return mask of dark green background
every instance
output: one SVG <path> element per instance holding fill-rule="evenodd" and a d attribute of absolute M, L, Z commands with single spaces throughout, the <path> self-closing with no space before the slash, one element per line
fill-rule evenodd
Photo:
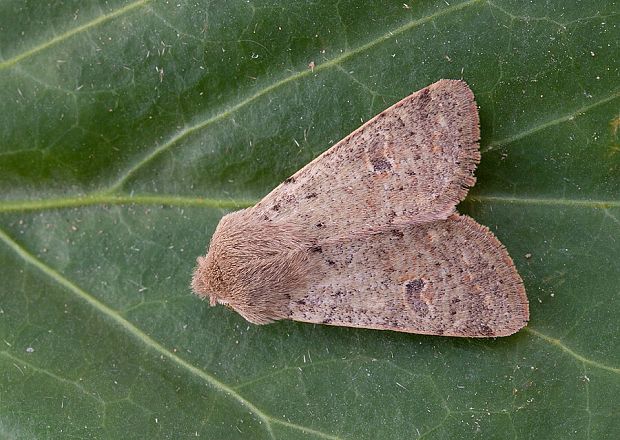
<path fill-rule="evenodd" d="M 533 438 L 615 439 L 620 433 L 619 289 L 620 279 L 619 7 L 613 1 L 411 1 L 369 2 L 185 1 L 76 1 L 0 0 L 0 385 L 0 436 L 4 438 L 195 438 L 360 439 Z M 202 254 L 221 215 L 255 202 L 277 184 L 382 109 L 439 78 L 463 78 L 471 85 L 480 108 L 483 153 L 476 185 L 459 209 L 491 228 L 506 245 L 524 279 L 531 306 L 531 325 L 514 336 L 495 340 L 465 340 L 282 322 L 257 328 L 223 307 L 210 308 L 191 294 L 188 286 L 196 256 Z"/>

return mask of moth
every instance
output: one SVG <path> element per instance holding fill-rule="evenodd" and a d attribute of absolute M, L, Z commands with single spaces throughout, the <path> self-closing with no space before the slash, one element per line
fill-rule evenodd
<path fill-rule="evenodd" d="M 193 292 L 215 304 L 227 305 L 253 324 L 264 324 L 283 319 L 322 324 L 462 337 L 491 337 L 511 335 L 526 325 L 529 318 L 528 302 L 523 283 L 506 249 L 488 229 L 455 209 L 475 182 L 474 172 L 479 160 L 479 116 L 473 93 L 463 80 L 441 80 L 409 96 L 374 117 L 279 185 L 254 206 L 224 216 L 215 230 L 206 255 L 198 258 L 192 281 Z"/>

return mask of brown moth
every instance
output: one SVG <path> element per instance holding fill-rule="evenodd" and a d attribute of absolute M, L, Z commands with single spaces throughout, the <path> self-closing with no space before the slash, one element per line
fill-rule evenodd
<path fill-rule="evenodd" d="M 475 182 L 474 171 L 479 161 L 479 116 L 472 91 L 464 81 L 441 80 L 405 98 L 373 118 L 282 183 L 256 205 L 224 216 L 215 230 L 206 256 L 198 258 L 191 286 L 197 295 L 210 298 L 210 304 L 226 304 L 252 323 L 263 324 L 282 319 L 324 324 L 425 334 L 468 337 L 509 336 L 526 325 L 529 317 L 528 303 L 523 284 L 505 248 L 488 229 L 467 216 L 457 214 L 455 208 Z"/>

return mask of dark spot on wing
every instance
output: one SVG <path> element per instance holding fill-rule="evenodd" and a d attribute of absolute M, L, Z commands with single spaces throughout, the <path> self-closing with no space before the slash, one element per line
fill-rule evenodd
<path fill-rule="evenodd" d="M 406 302 L 414 312 L 418 315 L 423 317 L 427 315 L 429 310 L 427 305 L 424 301 L 420 299 L 420 293 L 424 288 L 427 284 L 421 279 L 414 279 L 404 282 L 404 298 Z"/>
<path fill-rule="evenodd" d="M 413 280 L 408 280 L 405 284 L 406 293 L 408 296 L 412 296 L 415 298 L 419 299 L 420 295 L 419 294 L 425 285 L 424 281 L 420 279 L 415 279 Z"/>
<path fill-rule="evenodd" d="M 389 170 L 393 167 L 392 166 L 386 159 L 382 158 L 371 158 L 371 163 L 375 172 L 380 172 Z"/>
<path fill-rule="evenodd" d="M 401 231 L 397 229 L 392 229 L 394 230 L 391 230 L 392 235 L 400 239 L 402 239 L 404 237 L 404 233 Z"/>

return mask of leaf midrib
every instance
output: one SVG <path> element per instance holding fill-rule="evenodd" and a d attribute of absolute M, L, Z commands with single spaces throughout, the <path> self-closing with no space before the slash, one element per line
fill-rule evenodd
<path fill-rule="evenodd" d="M 265 422 L 267 430 L 271 437 L 275 438 L 270 424 L 274 423 L 314 434 L 323 438 L 334 439 L 338 437 L 280 419 L 267 414 L 239 394 L 236 389 L 220 381 L 207 372 L 193 365 L 152 338 L 138 327 L 126 319 L 117 311 L 108 306 L 29 252 L 0 228 L 0 240 L 26 263 L 33 266 L 45 275 L 77 296 L 103 315 L 119 326 L 130 335 L 150 349 L 167 358 L 179 366 L 208 383 L 211 387 L 227 396 L 231 397 L 257 417 Z M 620 369 L 589 358 L 578 353 L 563 343 L 560 339 L 549 336 L 528 326 L 524 331 L 560 350 L 569 356 L 584 364 L 616 374 L 620 374 Z"/>
<path fill-rule="evenodd" d="M 175 353 L 169 350 L 138 327 L 129 321 L 118 312 L 105 304 L 35 256 L 17 242 L 2 230 L 0 230 L 0 240 L 27 264 L 31 265 L 48 277 L 87 303 L 98 312 L 120 327 L 128 334 L 149 349 L 168 359 L 191 374 L 203 380 L 215 390 L 233 399 L 239 404 L 247 409 L 265 423 L 265 428 L 272 439 L 276 438 L 271 425 L 274 423 L 304 432 L 313 434 L 321 438 L 334 439 L 338 437 L 281 419 L 269 415 L 245 398 L 234 388 L 218 380 L 214 376 L 190 363 Z M 615 374 L 620 374 L 620 368 L 607 365 L 601 362 L 587 358 L 563 344 L 561 340 L 554 338 L 534 329 L 528 327 L 525 331 L 556 348 L 578 361 Z"/>
<path fill-rule="evenodd" d="M 2 230 L 0 230 L 0 239 L 27 263 L 35 267 L 47 276 L 79 297 L 121 327 L 129 334 L 154 351 L 167 358 L 196 376 L 202 379 L 217 391 L 221 392 L 237 401 L 240 405 L 245 407 L 265 423 L 265 427 L 271 438 L 276 439 L 270 423 L 276 423 L 287 427 L 316 435 L 322 438 L 333 439 L 338 439 L 338 437 L 270 416 L 243 397 L 233 388 L 220 381 L 205 371 L 197 367 L 166 348 L 139 328 L 124 318 L 115 310 L 106 305 L 27 251 Z M 562 343 L 559 339 L 551 337 L 528 326 L 525 331 L 552 345 L 582 363 L 620 375 L 620 368 L 607 365 L 579 354 Z"/>
<path fill-rule="evenodd" d="M 161 344 L 135 325 L 126 319 L 117 311 L 108 306 L 48 265 L 29 252 L 0 228 L 0 240 L 23 260 L 28 264 L 33 266 L 54 281 L 87 303 L 97 311 L 120 327 L 128 334 L 151 350 L 156 352 L 207 383 L 215 390 L 231 398 L 247 409 L 265 424 L 265 428 L 272 439 L 276 438 L 270 424 L 275 423 L 305 432 L 314 434 L 322 438 L 335 440 L 340 438 L 304 426 L 298 425 L 270 415 L 260 409 L 242 396 L 232 388 L 205 371 L 195 366 Z"/>

